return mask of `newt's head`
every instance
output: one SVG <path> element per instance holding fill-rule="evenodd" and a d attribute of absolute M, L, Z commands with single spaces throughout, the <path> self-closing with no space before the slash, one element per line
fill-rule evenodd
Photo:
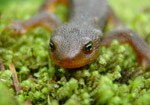
<path fill-rule="evenodd" d="M 80 25 L 82 26 L 71 24 L 67 24 L 62 26 L 57 29 L 56 30 L 50 40 L 50 55 L 55 64 L 61 66 L 65 68 L 76 68 L 81 67 L 89 63 L 95 59 L 98 55 L 100 43 L 100 39 L 102 35 L 102 32 L 99 30 L 93 28 L 93 27 L 86 25 Z"/>

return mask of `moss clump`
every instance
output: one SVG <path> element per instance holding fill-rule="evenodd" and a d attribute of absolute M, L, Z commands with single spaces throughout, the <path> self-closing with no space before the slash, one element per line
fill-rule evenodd
<path fill-rule="evenodd" d="M 0 95 L 0 99 L 4 102 L 6 97 L 8 102 L 15 103 L 17 99 L 19 104 L 31 103 L 37 105 L 59 105 L 63 104 L 68 105 L 123 105 L 150 105 L 150 73 L 149 68 L 144 68 L 138 65 L 134 52 L 130 46 L 126 44 L 121 46 L 117 41 L 113 41 L 111 45 L 107 49 L 104 45 L 100 49 L 100 54 L 98 58 L 92 63 L 85 67 L 81 69 L 70 70 L 62 68 L 55 66 L 49 57 L 48 48 L 49 38 L 51 34 L 44 29 L 40 27 L 31 31 L 25 35 L 18 37 L 12 37 L 9 32 L 4 34 L 0 34 L 0 56 L 3 60 L 5 70 L 0 71 L 0 90 L 9 90 L 10 95 L 6 93 L 7 97 L 3 94 Z M 121 2 L 118 0 L 111 0 L 110 3 L 115 10 L 120 18 L 126 22 L 128 26 L 140 34 L 150 44 L 150 31 L 149 20 L 150 16 L 146 9 L 148 7 L 149 1 L 144 2 L 141 0 L 135 2 L 138 4 L 132 3 L 128 0 Z M 5 3 L 0 9 L 1 13 L 0 18 L 1 25 L 0 26 L 0 32 L 9 24 L 16 18 L 23 19 L 27 19 L 34 14 L 34 9 L 35 11 L 43 0 L 38 0 L 18 2 L 13 2 L 9 3 Z M 9 67 L 10 62 L 14 64 L 16 69 L 21 90 L 17 94 L 15 91 L 13 86 L 12 73 Z M 56 14 L 62 21 L 67 21 L 66 15 L 68 11 L 66 7 L 60 4 L 57 9 Z M 0 1 L 0 5 L 2 5 L 3 0 Z M 35 1 L 37 5 L 32 5 Z M 23 5 L 18 5 L 17 3 L 21 3 Z M 6 84 L 7 88 L 2 86 Z M 119 8 L 124 8 L 123 10 Z"/>
<path fill-rule="evenodd" d="M 10 91 L 6 88 L 2 82 L 0 82 L 0 104 L 3 105 L 19 105 L 17 101 L 12 95 Z"/>

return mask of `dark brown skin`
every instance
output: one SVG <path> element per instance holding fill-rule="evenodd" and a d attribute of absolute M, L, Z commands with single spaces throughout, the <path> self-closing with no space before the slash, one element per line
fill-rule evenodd
<path fill-rule="evenodd" d="M 118 26 L 122 26 L 108 5 L 107 1 L 105 0 L 45 0 L 45 2 L 41 8 L 40 9 L 40 13 L 36 16 L 24 22 L 20 22 L 12 24 L 9 28 L 14 29 L 16 35 L 17 34 L 22 34 L 27 32 L 31 29 L 38 26 L 43 26 L 49 30 L 50 31 L 54 31 L 53 35 L 50 40 L 50 55 L 53 60 L 55 64 L 61 66 L 65 68 L 76 68 L 81 67 L 90 63 L 98 56 L 100 47 L 101 45 L 105 45 L 106 46 L 110 44 L 112 40 L 117 39 L 119 42 L 124 43 L 128 43 L 132 46 L 135 51 L 137 55 L 137 58 L 139 62 L 142 66 L 150 66 L 150 49 L 144 40 L 139 37 L 136 33 L 124 27 L 120 29 L 115 30 L 108 33 L 104 36 L 104 29 L 108 20 L 109 20 L 113 23 L 117 24 Z M 69 7 L 70 7 L 70 15 L 69 22 L 66 24 L 60 26 L 61 22 L 54 16 L 53 12 L 55 11 L 55 6 L 59 3 L 63 3 Z"/>

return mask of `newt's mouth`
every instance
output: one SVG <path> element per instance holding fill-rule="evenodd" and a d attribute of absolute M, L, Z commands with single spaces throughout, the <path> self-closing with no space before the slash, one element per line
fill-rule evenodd
<path fill-rule="evenodd" d="M 59 61 L 58 59 L 58 61 L 54 60 L 55 64 L 64 68 L 78 68 L 86 65 L 90 63 L 91 62 L 93 61 L 89 61 L 85 60 L 87 61 L 82 60 L 78 61 L 66 60 Z"/>
<path fill-rule="evenodd" d="M 51 58 L 54 62 L 55 64 L 64 68 L 79 68 L 86 65 L 90 63 L 95 59 L 96 59 L 99 53 L 98 51 L 96 52 L 95 52 L 92 54 L 86 55 L 85 53 L 84 57 L 82 54 L 80 54 L 74 58 L 70 59 L 61 59 L 61 60 L 57 58 L 58 57 L 54 55 L 56 54 L 50 54 Z"/>

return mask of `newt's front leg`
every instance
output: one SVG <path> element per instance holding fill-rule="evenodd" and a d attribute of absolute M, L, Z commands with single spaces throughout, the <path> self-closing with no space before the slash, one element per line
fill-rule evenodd
<path fill-rule="evenodd" d="M 106 35 L 103 39 L 101 43 L 101 45 L 105 45 L 106 46 L 110 45 L 111 41 L 115 39 L 119 41 L 121 43 L 129 43 L 133 48 L 137 56 L 138 62 L 143 66 L 150 66 L 150 49 L 147 43 L 136 33 L 130 30 L 126 29 L 121 29 L 123 30 L 115 30 L 108 33 Z"/>
<path fill-rule="evenodd" d="M 70 2 L 69 0 L 45 0 L 43 5 L 41 7 L 38 14 L 35 16 L 34 16 L 28 20 L 24 21 L 16 21 L 11 24 L 7 27 L 5 28 L 3 32 L 11 31 L 12 36 L 13 35 L 20 34 L 24 34 L 28 32 L 30 30 L 36 27 L 41 26 L 45 28 L 49 31 L 52 31 L 61 24 L 60 20 L 58 19 L 57 18 L 54 14 L 55 10 L 56 10 L 56 6 L 60 3 L 68 6 Z"/>
<path fill-rule="evenodd" d="M 18 21 L 14 22 L 7 27 L 5 28 L 4 32 L 10 30 L 12 35 L 16 35 L 16 34 L 18 35 L 27 33 L 28 31 L 36 27 L 41 26 L 45 28 L 50 31 L 52 31 L 58 27 L 61 23 L 56 17 L 55 15 L 49 12 L 45 11 L 43 12 L 42 12 L 37 15 L 33 17 L 28 20 L 24 21 Z"/>

